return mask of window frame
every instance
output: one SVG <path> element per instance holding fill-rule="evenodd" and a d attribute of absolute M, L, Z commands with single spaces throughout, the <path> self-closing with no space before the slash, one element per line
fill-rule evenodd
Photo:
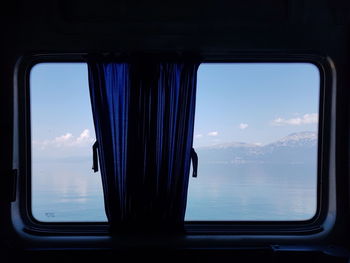
<path fill-rule="evenodd" d="M 318 68 L 320 75 L 319 106 L 318 141 L 317 176 L 317 211 L 312 219 L 301 221 L 185 221 L 186 234 L 243 235 L 274 235 L 278 236 L 291 234 L 301 236 L 318 234 L 330 229 L 334 223 L 334 215 L 336 211 L 335 192 L 335 163 L 334 156 L 335 134 L 335 68 L 329 57 L 312 54 L 301 54 L 287 53 L 279 54 L 261 53 L 257 54 L 251 53 L 241 54 L 213 54 L 204 56 L 201 63 L 311 63 Z M 13 204 L 12 213 L 19 219 L 16 224 L 22 228 L 25 232 L 38 235 L 108 235 L 108 223 L 104 222 L 43 222 L 36 220 L 32 214 L 31 199 L 31 141 L 30 106 L 30 71 L 36 64 L 45 63 L 70 63 L 87 63 L 90 54 L 82 53 L 73 54 L 35 54 L 23 57 L 17 62 L 15 75 L 14 118 L 15 127 L 14 142 L 14 167 L 18 172 L 17 198 Z M 101 56 L 97 59 L 109 61 L 118 61 L 118 57 Z"/>

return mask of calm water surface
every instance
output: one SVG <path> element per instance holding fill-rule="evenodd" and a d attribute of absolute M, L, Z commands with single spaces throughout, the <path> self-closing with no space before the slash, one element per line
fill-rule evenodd
<path fill-rule="evenodd" d="M 316 196 L 317 183 L 315 166 L 302 164 L 204 164 L 199 167 L 198 178 L 190 178 L 186 218 L 186 220 L 301 220 L 310 219 L 315 214 L 317 201 Z M 47 222 L 68 221 L 107 221 L 104 209 L 103 195 L 100 174 L 92 172 L 90 159 L 83 159 L 70 162 L 64 161 L 60 162 L 47 160 L 39 163 L 33 163 L 32 210 L 34 216 L 37 220 Z"/>

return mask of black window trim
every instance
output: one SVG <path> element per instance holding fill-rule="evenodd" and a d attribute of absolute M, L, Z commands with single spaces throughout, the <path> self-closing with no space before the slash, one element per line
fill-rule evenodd
<path fill-rule="evenodd" d="M 319 69 L 320 75 L 318 146 L 318 168 L 317 211 L 312 219 L 304 221 L 189 221 L 185 223 L 187 234 L 236 235 L 293 235 L 303 236 L 324 233 L 329 231 L 334 223 L 336 209 L 335 196 L 335 162 L 334 158 L 335 132 L 335 92 L 336 87 L 335 68 L 330 58 L 312 53 L 299 54 L 294 52 L 272 53 L 253 53 L 215 54 L 210 54 L 203 56 L 202 63 L 281 63 L 285 62 L 292 63 L 311 63 Z M 17 219 L 14 224 L 27 233 L 38 235 L 107 235 L 108 223 L 94 222 L 68 222 L 52 223 L 36 221 L 31 212 L 31 172 L 30 111 L 29 84 L 30 72 L 33 66 L 40 63 L 61 62 L 87 62 L 88 53 L 64 53 L 62 54 L 35 54 L 24 56 L 18 61 L 14 78 L 15 94 L 14 103 L 15 107 L 14 162 L 14 169 L 18 169 L 17 199 L 12 205 L 12 211 Z"/>

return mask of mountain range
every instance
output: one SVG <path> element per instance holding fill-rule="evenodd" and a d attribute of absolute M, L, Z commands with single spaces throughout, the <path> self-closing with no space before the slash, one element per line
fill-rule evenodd
<path fill-rule="evenodd" d="M 317 133 L 315 132 L 306 131 L 304 132 L 293 133 L 274 142 L 265 145 L 261 145 L 238 142 L 234 142 L 209 146 L 205 147 L 196 148 L 200 162 L 213 164 L 227 164 L 229 163 L 234 164 L 257 163 L 278 163 L 283 164 L 287 163 L 292 164 L 314 164 L 317 159 Z"/>

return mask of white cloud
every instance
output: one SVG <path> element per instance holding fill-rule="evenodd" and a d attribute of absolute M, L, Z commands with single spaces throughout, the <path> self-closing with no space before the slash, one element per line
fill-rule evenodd
<path fill-rule="evenodd" d="M 94 142 L 94 138 L 91 137 L 90 132 L 88 129 L 86 129 L 82 131 L 78 137 L 74 137 L 72 133 L 67 133 L 63 135 L 54 138 L 50 140 L 37 141 L 33 141 L 33 144 L 43 149 L 54 147 L 54 148 L 69 147 L 89 146 Z"/>
<path fill-rule="evenodd" d="M 248 124 L 246 123 L 240 123 L 239 125 L 239 129 L 243 130 L 247 128 L 248 126 Z"/>
<path fill-rule="evenodd" d="M 279 117 L 272 121 L 272 124 L 276 126 L 289 125 L 294 125 L 313 124 L 318 123 L 318 114 L 316 113 L 312 113 L 308 114 L 304 114 L 303 116 L 294 118 L 287 119 L 281 118 Z"/>
<path fill-rule="evenodd" d="M 219 133 L 216 131 L 211 131 L 213 132 L 209 132 L 208 135 L 209 136 L 218 136 Z"/>
<path fill-rule="evenodd" d="M 196 139 L 202 138 L 204 136 L 201 134 L 197 134 L 193 137 Z"/>
<path fill-rule="evenodd" d="M 76 140 L 75 143 L 78 144 L 82 144 L 89 143 L 93 141 L 93 138 L 91 138 L 90 133 L 91 132 L 87 129 L 85 129 L 79 136 Z"/>
<path fill-rule="evenodd" d="M 66 133 L 65 135 L 59 136 L 53 139 L 52 142 L 53 143 L 59 146 L 66 144 L 66 143 L 71 141 L 72 139 L 73 141 L 73 135 L 70 133 Z M 46 143 L 51 143 L 48 141 L 46 141 Z"/>

